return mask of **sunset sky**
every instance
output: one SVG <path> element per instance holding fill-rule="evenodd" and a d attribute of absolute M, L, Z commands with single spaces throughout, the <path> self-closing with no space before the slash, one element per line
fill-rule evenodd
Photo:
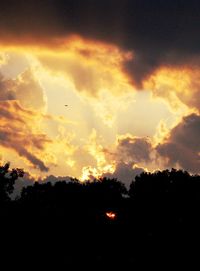
<path fill-rule="evenodd" d="M 94 0 L 34 0 L 0 0 L 0 160 L 1 164 L 10 161 L 12 167 L 24 168 L 34 178 L 53 178 L 71 176 L 84 180 L 102 176 L 115 177 L 127 184 L 131 182 L 135 176 L 144 170 L 151 171 L 173 167 L 187 170 L 192 173 L 200 173 L 200 27 L 200 1 L 167 0 Z"/>

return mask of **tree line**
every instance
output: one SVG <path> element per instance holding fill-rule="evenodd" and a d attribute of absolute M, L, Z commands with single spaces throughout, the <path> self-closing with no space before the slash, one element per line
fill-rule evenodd
<path fill-rule="evenodd" d="M 51 241 L 64 240 L 68 242 L 73 235 L 71 246 L 77 240 L 84 238 L 84 242 L 94 247 L 90 252 L 90 259 L 103 265 L 108 262 L 112 263 L 114 258 L 117 266 L 120 262 L 124 266 L 149 265 L 165 263 L 170 266 L 174 260 L 178 264 L 197 262 L 199 249 L 194 249 L 200 239 L 200 175 L 192 175 L 185 171 L 173 169 L 153 172 L 144 172 L 137 176 L 128 189 L 123 183 L 116 179 L 103 178 L 92 182 L 87 181 L 83 183 L 76 179 L 69 181 L 59 181 L 54 184 L 50 183 L 41 183 L 35 182 L 32 186 L 24 187 L 17 199 L 11 200 L 9 195 L 13 192 L 15 182 L 24 175 L 23 169 L 9 169 L 8 163 L 0 167 L 0 212 L 1 218 L 16 221 L 21 221 L 30 227 L 41 228 L 43 239 L 47 230 L 42 231 L 41 227 L 48 229 L 50 224 L 55 231 L 51 232 Z M 87 259 L 88 251 L 83 249 L 82 258 Z M 78 256 L 71 253 L 71 258 Z"/>

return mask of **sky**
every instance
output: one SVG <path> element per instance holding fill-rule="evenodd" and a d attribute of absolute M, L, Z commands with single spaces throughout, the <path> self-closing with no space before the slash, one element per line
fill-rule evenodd
<path fill-rule="evenodd" d="M 11 166 L 23 168 L 29 174 L 29 178 L 52 180 L 73 176 L 82 180 L 106 177 L 117 178 L 127 184 L 143 171 L 161 170 L 167 168 L 180 168 L 195 174 L 200 173 L 200 34 L 200 2 L 193 0 L 150 0 L 95 0 L 34 0 L 0 0 L 0 34 L 1 38 L 0 49 L 0 164 L 11 161 Z"/>

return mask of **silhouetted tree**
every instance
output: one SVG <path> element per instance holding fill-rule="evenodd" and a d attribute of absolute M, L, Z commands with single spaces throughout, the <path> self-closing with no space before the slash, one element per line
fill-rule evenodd
<path fill-rule="evenodd" d="M 11 164 L 7 163 L 5 165 L 0 167 L 0 202 L 6 202 L 10 200 L 10 199 L 9 195 L 13 192 L 15 181 L 19 178 L 17 177 L 22 177 L 24 176 L 24 172 L 23 169 L 15 168 L 14 168 L 10 170 L 9 171 L 10 165 Z"/>

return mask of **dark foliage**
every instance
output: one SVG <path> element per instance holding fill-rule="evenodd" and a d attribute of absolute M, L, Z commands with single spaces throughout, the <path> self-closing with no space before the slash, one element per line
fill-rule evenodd
<path fill-rule="evenodd" d="M 9 195 L 13 192 L 14 188 L 15 181 L 19 178 L 17 177 L 23 177 L 24 175 L 23 169 L 15 168 L 9 171 L 10 165 L 11 164 L 7 163 L 5 165 L 0 167 L 0 204 L 10 201 L 10 199 Z"/>
<path fill-rule="evenodd" d="M 140 175 L 131 183 L 129 192 L 120 181 L 105 178 L 91 182 L 81 183 L 77 180 L 57 182 L 53 185 L 49 183 L 37 183 L 22 190 L 21 197 L 10 204 L 4 204 L 10 202 L 8 195 L 13 189 L 14 182 L 23 175 L 23 171 L 18 169 L 9 170 L 9 163 L 0 168 L 1 184 L 1 214 L 7 225 L 15 225 L 15 233 L 8 235 L 15 239 L 19 238 L 24 248 L 33 249 L 34 244 L 37 248 L 37 258 L 50 265 L 55 264 L 58 270 L 60 262 L 66 266 L 72 264 L 74 269 L 79 264 L 85 267 L 93 266 L 94 270 L 106 268 L 110 265 L 112 270 L 120 266 L 125 270 L 131 270 L 141 268 L 157 267 L 162 270 L 164 268 L 181 268 L 187 266 L 191 269 L 193 265 L 199 265 L 199 249 L 198 244 L 200 240 L 200 175 L 193 176 L 181 170 L 167 170 L 150 173 L 145 172 Z M 24 249 L 26 257 L 30 257 L 28 250 Z M 108 216 L 114 213 L 114 217 Z"/>

